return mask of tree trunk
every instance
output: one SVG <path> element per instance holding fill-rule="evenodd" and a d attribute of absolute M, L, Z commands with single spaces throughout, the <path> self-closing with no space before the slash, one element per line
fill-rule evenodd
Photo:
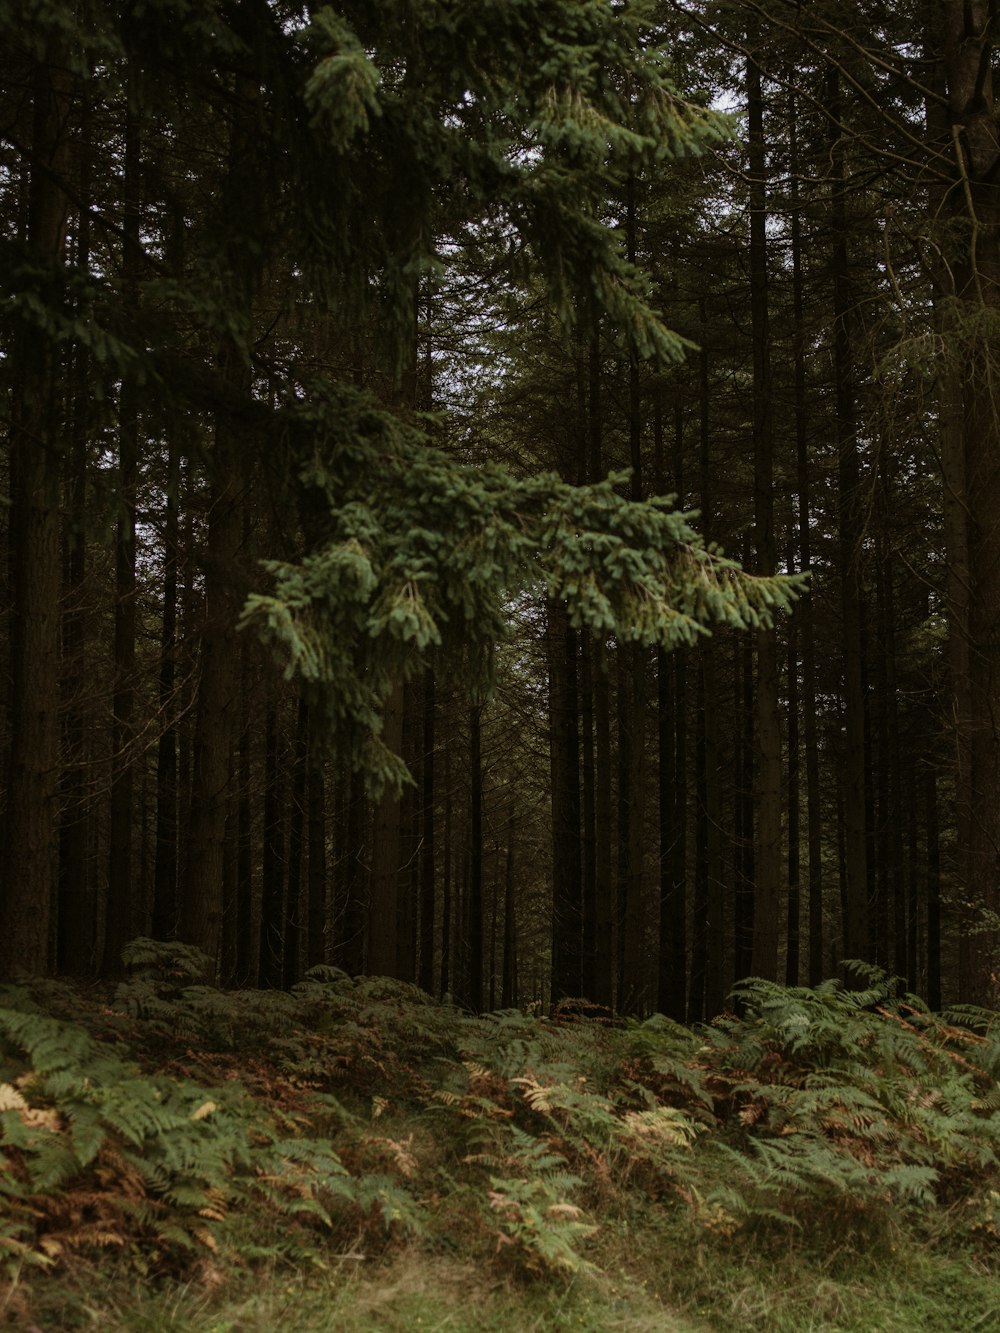
<path fill-rule="evenodd" d="M 443 815 L 441 942 L 441 973 L 440 992 L 443 997 L 449 996 L 453 985 L 452 958 L 453 886 L 453 797 L 451 779 L 452 733 L 449 726 L 444 738 L 443 757 L 444 808 Z"/>
<path fill-rule="evenodd" d="M 86 620 L 83 605 L 87 568 L 87 499 L 88 443 L 92 418 L 89 351 L 79 343 L 73 348 L 71 365 L 72 409 L 66 483 L 68 519 L 65 534 L 65 585 L 62 636 L 64 704 L 62 807 L 59 842 L 57 965 L 59 972 L 81 975 L 94 969 L 96 962 L 96 894 L 90 871 L 89 843 L 91 807 L 87 778 L 87 728 L 82 697 L 85 679 Z M 81 132 L 78 153 L 78 194 L 81 202 L 76 222 L 75 263 L 78 273 L 90 274 L 90 207 L 92 184 L 92 114 L 85 98 L 81 113 Z"/>
<path fill-rule="evenodd" d="M 368 953 L 367 970 L 369 975 L 397 976 L 399 885 L 399 874 L 401 863 L 401 801 L 398 793 L 387 789 L 379 798 L 375 809 L 371 871 L 371 890 L 368 932 Z M 402 745 L 404 695 L 403 686 L 400 682 L 393 689 L 385 707 L 383 742 L 393 753 L 398 754 Z"/>
<path fill-rule="evenodd" d="M 594 755 L 594 907 L 595 931 L 593 1001 L 610 1010 L 614 1000 L 614 881 L 612 871 L 612 810 L 610 690 L 608 652 L 605 641 L 594 639 L 589 646 L 589 660 L 593 691 Z M 588 476 L 591 481 L 602 480 L 606 473 L 603 455 L 603 427 L 600 329 L 595 319 L 588 357 L 587 413 L 588 417 Z"/>
<path fill-rule="evenodd" d="M 813 594 L 811 587 L 798 603 L 794 613 L 801 648 L 803 736 L 805 764 L 808 865 L 808 983 L 816 987 L 824 976 L 824 944 L 821 807 L 819 773 L 818 714 Z M 801 210 L 799 206 L 799 164 L 796 103 L 793 99 L 790 116 L 790 171 L 794 360 L 794 405 L 799 569 L 811 573 L 811 508 L 808 413 L 806 396 L 805 331 L 802 262 L 803 251 Z"/>
<path fill-rule="evenodd" d="M 209 459 L 209 521 L 204 566 L 205 607 L 192 760 L 191 800 L 187 866 L 180 903 L 180 938 L 201 948 L 214 966 L 218 956 L 223 910 L 223 858 L 232 774 L 230 768 L 231 743 L 238 717 L 237 655 L 234 649 L 235 625 L 241 602 L 238 580 L 246 467 L 246 427 L 230 405 L 220 405 L 214 416 L 212 447 Z M 256 249 L 251 244 L 261 226 L 259 160 L 254 151 L 261 87 L 253 74 L 242 71 L 236 77 L 224 195 L 229 227 L 225 278 L 232 283 L 234 307 L 249 331 L 252 327 L 253 299 L 260 275 Z M 228 332 L 220 341 L 218 364 L 224 399 L 236 402 L 252 398 L 253 378 L 250 349 Z"/>
<path fill-rule="evenodd" d="M 677 885 L 674 878 L 674 847 L 680 834 L 676 824 L 677 790 L 685 775 L 678 773 L 676 758 L 676 709 L 684 703 L 676 698 L 674 657 L 660 649 L 658 653 L 657 671 L 659 802 L 659 881 L 660 887 L 658 1009 L 678 1022 L 684 1022 L 686 1015 L 686 967 L 687 963 L 686 886 L 683 880 Z"/>
<path fill-rule="evenodd" d="M 851 345 L 851 307 L 841 95 L 838 71 L 831 66 L 827 81 L 827 108 L 830 119 L 832 258 L 834 318 L 833 331 L 836 436 L 838 455 L 839 576 L 841 589 L 845 730 L 843 764 L 844 796 L 844 901 L 842 959 L 867 959 L 870 955 L 868 911 L 869 879 L 865 760 L 865 708 L 862 633 L 861 560 L 863 519 Z"/>
<path fill-rule="evenodd" d="M 926 891 L 927 1003 L 934 1012 L 940 1010 L 942 1003 L 941 968 L 941 878 L 937 791 L 937 779 L 933 767 L 927 765 L 923 774 L 926 836 L 926 863 L 927 885 Z"/>
<path fill-rule="evenodd" d="M 177 577 L 178 567 L 180 466 L 176 437 L 172 432 L 168 440 L 166 503 L 164 534 L 164 564 L 158 693 L 159 708 L 164 721 L 157 744 L 153 913 L 152 930 L 154 939 L 165 940 L 173 938 L 177 927 L 178 807 L 177 734 L 175 693 L 177 640 Z"/>
<path fill-rule="evenodd" d="M 565 605 L 550 601 L 548 612 L 549 697 L 553 875 L 553 921 L 552 993 L 554 1001 L 580 996 L 582 989 L 582 908 L 577 661 L 577 633 L 569 625 Z"/>
<path fill-rule="evenodd" d="M 888 540 L 883 554 L 882 581 L 883 613 L 882 651 L 885 664 L 887 754 L 881 761 L 888 771 L 888 820 L 889 830 L 886 850 L 890 861 L 888 883 L 893 929 L 893 967 L 896 975 L 910 981 L 911 988 L 915 988 L 916 980 L 908 965 L 908 911 L 904 856 L 904 820 L 903 779 L 896 639 L 897 613 L 893 550 Z M 880 462 L 880 498 L 884 521 L 880 525 L 886 538 L 891 534 L 891 519 L 896 501 L 888 456 Z"/>
<path fill-rule="evenodd" d="M 793 988 L 799 984 L 801 944 L 801 916 L 800 743 L 800 724 L 798 640 L 798 625 L 794 616 L 789 627 L 787 651 L 787 812 L 787 866 L 788 900 L 786 936 L 785 984 Z M 792 526 L 789 522 L 788 537 L 787 572 L 794 573 Z"/>
<path fill-rule="evenodd" d="M 750 286 L 753 353 L 753 420 L 756 569 L 760 575 L 773 576 L 777 566 L 773 500 L 774 472 L 768 294 L 766 259 L 766 170 L 761 73 L 755 58 L 747 57 L 750 218 Z M 754 633 L 757 658 L 756 715 L 756 866 L 752 966 L 753 975 L 777 980 L 781 883 L 781 741 L 778 704 L 778 661 L 776 632 L 772 629 Z"/>
<path fill-rule="evenodd" d="M 50 917 L 56 889 L 56 832 L 59 731 L 60 528 L 59 396 L 55 384 L 57 354 L 46 332 L 25 322 L 17 330 L 9 376 L 14 381 L 10 425 L 10 734 L 7 761 L 7 793 L 0 900 L 0 979 L 21 970 L 40 975 L 48 970 Z M 68 164 L 70 112 L 67 64 L 54 36 L 44 57 L 35 58 L 32 71 L 33 124 L 29 161 L 27 247 L 34 261 L 49 271 L 62 264 L 66 235 L 67 203 L 62 184 Z"/>
<path fill-rule="evenodd" d="M 618 748 L 619 789 L 618 794 L 618 893 L 619 971 L 618 1011 L 629 1014 L 641 1014 L 645 1003 L 644 948 L 644 879 L 645 687 L 646 665 L 643 650 L 637 645 L 619 643 L 617 656 Z"/>
<path fill-rule="evenodd" d="M 133 371 L 124 372 L 119 403 L 117 523 L 115 545 L 116 589 L 114 613 L 114 681 L 112 701 L 112 770 L 110 800 L 110 840 L 104 960 L 103 972 L 113 975 L 120 973 L 122 948 L 134 933 L 132 918 L 134 902 L 133 868 L 134 782 L 134 704 L 136 657 L 136 517 L 139 441 L 139 385 Z M 136 102 L 137 74 L 135 58 L 129 56 L 124 134 L 122 289 L 127 314 L 134 319 L 138 316 L 138 289 L 141 262 L 140 131 Z"/>
<path fill-rule="evenodd" d="M 669 887 L 669 913 L 673 937 L 670 947 L 671 982 L 668 1015 L 684 1022 L 688 1004 L 687 978 L 688 924 L 687 816 L 688 774 L 687 731 L 688 720 L 687 655 L 682 649 L 670 655 L 671 677 L 661 683 L 669 689 L 673 729 L 672 739 L 664 738 L 665 743 L 672 746 L 672 785 L 665 799 L 669 803 L 670 843 L 664 869 Z M 709 364 L 705 341 L 705 305 L 702 299 L 699 304 L 703 334 L 699 363 L 700 461 L 707 465 L 709 442 Z M 682 408 L 679 403 L 675 408 L 672 448 L 672 487 L 680 507 L 685 503 L 684 444 Z M 708 504 L 710 495 L 705 474 L 701 476 L 702 502 Z M 658 440 L 657 457 L 662 460 L 662 444 Z M 668 813 L 661 807 L 661 826 Z M 664 924 L 661 917 L 661 949 Z"/>
<path fill-rule="evenodd" d="M 605 643 L 594 640 L 593 644 L 594 664 L 595 784 L 595 910 L 596 930 L 595 985 L 593 998 L 596 1003 L 610 1009 L 614 998 L 614 881 L 612 871 L 612 811 L 610 689 L 608 653 Z"/>
<path fill-rule="evenodd" d="M 227 988 L 236 985 L 236 967 L 239 865 L 240 855 L 239 832 L 239 787 L 234 783 L 230 791 L 229 806 L 226 817 L 223 868 L 223 916 L 221 934 L 219 976 L 220 985 Z M 235 735 L 231 741 L 230 766 L 233 770 L 237 763 L 237 746 Z"/>
<path fill-rule="evenodd" d="M 699 683 L 704 692 L 703 769 L 705 914 L 704 1012 L 706 1018 L 714 1017 L 724 1006 L 728 987 L 725 969 L 724 886 L 721 843 L 722 805 L 720 762 L 720 711 L 713 702 L 717 699 L 720 640 L 715 637 L 699 645 Z M 711 393 L 708 350 L 703 344 L 699 359 L 699 482 L 702 530 L 706 541 L 715 540 L 715 471 L 712 466 Z M 682 414 L 678 403 L 674 435 L 674 471 L 679 492 L 683 473 Z M 682 782 L 677 790 L 680 803 L 676 818 L 679 825 L 683 825 L 685 817 L 684 787 Z M 704 297 L 699 301 L 703 343 L 707 341 L 707 323 Z"/>
<path fill-rule="evenodd" d="M 941 14 L 947 85 L 949 145 L 956 172 L 950 198 L 962 230 L 962 253 L 955 267 L 955 290 L 965 327 L 961 328 L 961 388 L 965 473 L 964 499 L 968 525 L 968 662 L 953 662 L 956 710 L 961 736 L 963 713 L 967 708 L 967 770 L 959 773 L 959 805 L 967 822 L 967 854 L 964 867 L 965 897 L 971 908 L 965 919 L 961 999 L 993 1007 L 997 1001 L 996 962 L 1000 938 L 996 923 L 1000 907 L 1000 530 L 1000 397 L 996 389 L 996 356 L 992 329 L 1000 303 L 1000 206 L 995 183 L 1000 163 L 1000 137 L 993 85 L 995 6 L 987 0 L 948 0 Z"/>
<path fill-rule="evenodd" d="M 240 727 L 237 758 L 239 779 L 237 822 L 237 837 L 238 841 L 236 899 L 236 983 L 241 986 L 252 985 L 251 979 L 257 974 L 253 948 L 253 912 L 254 858 L 251 777 L 252 737 L 249 716 L 249 702 L 250 674 L 247 664 L 247 655 L 244 647 L 241 669 Z"/>
<path fill-rule="evenodd" d="M 366 865 L 367 803 L 363 775 L 353 771 L 348 778 L 348 793 L 346 801 L 346 831 L 341 859 L 343 868 L 343 935 L 341 953 L 341 965 L 353 977 L 366 971 L 366 938 L 370 885 L 370 880 Z"/>
<path fill-rule="evenodd" d="M 598 991 L 597 968 L 598 944 L 597 893 L 597 861 L 593 659 L 595 647 L 592 637 L 585 632 L 580 634 L 580 702 L 582 803 L 581 880 L 582 943 L 581 948 L 581 994 L 593 999 Z"/>
<path fill-rule="evenodd" d="M 515 902 L 515 832 L 514 809 L 512 802 L 507 820 L 506 857 L 504 889 L 503 962 L 502 966 L 501 1009 L 512 1008 L 517 1002 L 516 954 L 517 944 Z"/>
<path fill-rule="evenodd" d="M 754 893 L 755 871 L 753 827 L 753 804 L 755 756 L 755 711 L 753 705 L 753 672 L 751 643 L 745 635 L 735 640 L 734 685 L 734 716 L 736 720 L 736 739 L 735 846 L 734 851 L 735 893 L 734 948 L 735 979 L 740 980 L 751 974 L 755 902 Z"/>
<path fill-rule="evenodd" d="M 405 787 L 401 794 L 399 855 L 400 863 L 397 891 L 397 940 L 395 977 L 413 983 L 417 980 L 419 960 L 419 928 L 422 812 L 420 787 L 416 781 Z M 418 679 L 406 681 L 403 697 L 403 726 L 401 742 L 401 754 L 412 776 L 420 773 L 423 724 L 422 682 Z"/>
<path fill-rule="evenodd" d="M 434 993 L 436 866 L 435 823 L 436 696 L 434 671 L 429 668 L 425 674 L 423 698 L 423 740 L 421 806 L 421 841 L 419 855 L 420 904 L 420 947 L 418 980 L 421 988 L 430 994 Z"/>
<path fill-rule="evenodd" d="M 706 796 L 706 747 L 705 743 L 706 697 L 703 661 L 699 658 L 696 687 L 694 754 L 694 799 L 695 868 L 693 889 L 690 974 L 688 1017 L 691 1023 L 702 1023 L 705 1018 L 705 990 L 708 948 L 708 822 Z"/>
<path fill-rule="evenodd" d="M 619 864 L 623 872 L 619 880 L 622 971 L 618 1005 L 620 1012 L 641 1014 L 647 1005 L 644 943 L 645 925 L 644 826 L 645 804 L 645 703 L 647 656 L 641 645 L 619 643 Z M 629 351 L 627 420 L 631 474 L 629 492 L 631 501 L 641 502 L 645 489 L 642 454 L 642 417 L 638 353 Z M 626 253 L 631 263 L 637 262 L 637 180 L 631 173 L 626 186 Z"/>
<path fill-rule="evenodd" d="M 306 797 L 308 774 L 308 760 L 309 710 L 305 699 L 300 697 L 297 708 L 296 728 L 291 768 L 291 797 L 288 827 L 288 852 L 284 912 L 283 987 L 288 990 L 300 979 L 306 943 L 302 910 L 303 868 L 305 859 Z"/>
<path fill-rule="evenodd" d="M 279 722 L 271 686 L 265 711 L 265 766 L 260 943 L 259 983 L 262 987 L 278 989 L 282 985 L 285 923 L 283 911 L 285 855 L 283 792 L 279 761 Z"/>
<path fill-rule="evenodd" d="M 313 724 L 309 732 L 309 755 L 307 781 L 307 929 L 306 968 L 310 969 L 327 962 L 328 915 L 327 910 L 327 854 L 326 779 L 324 756 Z"/>

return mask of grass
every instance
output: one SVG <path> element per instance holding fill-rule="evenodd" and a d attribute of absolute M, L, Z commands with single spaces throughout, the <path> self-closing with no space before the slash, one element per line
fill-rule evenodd
<path fill-rule="evenodd" d="M 796 1247 L 769 1254 L 744 1243 L 691 1245 L 654 1231 L 639 1249 L 632 1245 L 629 1271 L 603 1272 L 553 1284 L 498 1275 L 482 1265 L 409 1246 L 376 1261 L 345 1260 L 323 1273 L 274 1264 L 252 1274 L 209 1269 L 182 1281 L 168 1281 L 150 1289 L 134 1272 L 83 1268 L 15 1290 L 0 1317 L 12 1326 L 47 1330 L 101 1330 L 105 1333 L 410 1333 L 525 1333 L 535 1330 L 599 1333 L 699 1333 L 756 1330 L 764 1333 L 986 1333 L 1000 1329 L 1000 1284 L 995 1270 L 925 1247 L 886 1262 L 847 1250 L 814 1256 Z M 628 1238 L 620 1236 L 599 1257 L 610 1267 Z"/>
<path fill-rule="evenodd" d="M 487 1274 L 480 1266 L 409 1249 L 370 1265 L 342 1267 L 323 1275 L 275 1267 L 252 1278 L 233 1278 L 222 1286 L 197 1280 L 169 1284 L 152 1293 L 124 1273 L 97 1293 L 84 1274 L 49 1285 L 35 1283 L 29 1296 L 8 1306 L 8 1316 L 47 1330 L 101 1329 L 116 1333 L 273 1333 L 278 1328 L 300 1333 L 508 1333 L 535 1330 L 575 1330 L 579 1333 L 625 1333 L 694 1333 L 712 1326 L 701 1320 L 674 1314 L 637 1282 L 587 1279 L 553 1287 Z"/>

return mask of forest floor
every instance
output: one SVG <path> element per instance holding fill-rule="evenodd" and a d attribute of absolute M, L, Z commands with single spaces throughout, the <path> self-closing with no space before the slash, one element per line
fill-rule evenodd
<path fill-rule="evenodd" d="M 222 992 L 194 983 L 198 961 L 181 949 L 137 944 L 130 978 L 115 990 L 47 981 L 0 989 L 0 1327 L 32 1329 L 188 1330 L 192 1333 L 588 1330 L 678 1333 L 713 1330 L 963 1333 L 1000 1328 L 1000 1019 L 980 1011 L 934 1015 L 872 974 L 863 990 L 746 985 L 736 1014 L 694 1031 L 662 1019 L 616 1022 L 578 1005 L 548 1017 L 512 1011 L 473 1017 L 395 981 L 349 978 L 325 968 L 291 992 Z"/>

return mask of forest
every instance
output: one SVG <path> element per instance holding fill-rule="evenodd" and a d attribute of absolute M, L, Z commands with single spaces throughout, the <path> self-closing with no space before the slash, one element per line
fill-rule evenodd
<path fill-rule="evenodd" d="M 269 1217 L 263 1259 L 306 1262 L 275 1238 L 285 1224 L 331 1226 L 351 1254 L 452 1233 L 424 1213 L 490 1179 L 481 1243 L 525 1276 L 557 1276 L 578 1304 L 496 1313 L 496 1328 L 951 1328 L 946 1302 L 865 1323 L 841 1289 L 829 1312 L 742 1310 L 727 1277 L 701 1291 L 662 1288 L 677 1324 L 594 1276 L 627 1262 L 622 1218 L 634 1183 L 654 1231 L 664 1197 L 686 1210 L 686 1252 L 818 1223 L 830 1201 L 859 1248 L 890 1251 L 934 1203 L 961 1234 L 962 1279 L 995 1293 L 978 1328 L 1000 1328 L 994 1280 L 1000 1221 L 1000 441 L 1000 116 L 994 0 L 384 0 L 0 0 L 0 676 L 0 1189 L 11 1215 L 0 1219 L 0 1312 L 37 1320 L 16 1275 L 108 1249 L 176 1277 L 182 1249 L 217 1264 L 235 1211 Z M 458 1143 L 447 1165 L 420 1137 L 432 1111 Z M 620 1247 L 589 1259 L 587 1207 Z M 584 1316 L 578 1278 L 606 1303 Z M 356 1328 L 397 1328 L 387 1308 Z"/>
<path fill-rule="evenodd" d="M 816 984 L 850 958 L 881 964 L 938 1005 L 995 998 L 1000 747 L 993 719 L 1000 457 L 993 432 L 993 117 L 987 37 L 966 38 L 964 8 L 920 13 L 863 5 L 848 26 L 786 6 L 505 5 L 489 22 L 459 6 L 301 10 L 294 5 L 94 10 L 49 4 L 27 24 L 12 7 L 4 109 L 5 509 L 9 580 L 3 606 L 5 797 L 0 971 L 114 974 L 129 938 L 180 939 L 205 951 L 223 981 L 287 987 L 318 962 L 405 979 L 478 1008 L 579 995 L 619 1011 L 696 1021 L 719 1012 L 734 981 L 747 975 Z"/>

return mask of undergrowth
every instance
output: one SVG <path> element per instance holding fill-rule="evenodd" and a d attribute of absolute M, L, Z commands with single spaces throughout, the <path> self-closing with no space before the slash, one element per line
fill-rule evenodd
<path fill-rule="evenodd" d="M 643 1023 L 611 1021 L 573 1004 L 549 1017 L 510 1011 L 472 1017 L 403 983 L 318 969 L 291 992 L 217 991 L 198 983 L 205 961 L 185 948 L 135 941 L 127 955 L 129 975 L 112 996 L 46 981 L 0 991 L 0 1263 L 10 1292 L 44 1284 L 86 1265 L 115 1265 L 115 1272 L 223 1284 L 242 1268 L 283 1263 L 327 1272 L 416 1244 L 429 1260 L 473 1262 L 501 1282 L 543 1281 L 567 1291 L 629 1269 L 646 1274 L 674 1308 L 699 1299 L 632 1236 L 658 1236 L 705 1267 L 706 1255 L 797 1253 L 805 1264 L 829 1265 L 832 1251 L 891 1266 L 922 1249 L 991 1274 L 1000 1255 L 1000 1025 L 995 1014 L 967 1009 L 937 1016 L 873 971 L 853 990 L 832 981 L 810 991 L 751 980 L 740 986 L 736 1013 L 694 1032 L 658 1016 Z"/>

